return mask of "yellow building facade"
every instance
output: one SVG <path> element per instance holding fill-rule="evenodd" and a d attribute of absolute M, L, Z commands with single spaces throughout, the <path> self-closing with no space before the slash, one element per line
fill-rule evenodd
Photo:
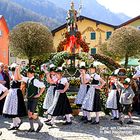
<path fill-rule="evenodd" d="M 82 35 L 83 40 L 85 40 L 86 44 L 87 42 L 90 48 L 90 52 L 88 53 L 94 53 L 98 52 L 98 48 L 97 46 L 102 43 L 106 41 L 110 36 L 112 33 L 117 27 L 103 22 L 92 19 L 82 16 L 81 15 L 78 19 L 77 23 L 78 27 L 78 31 L 80 31 Z M 65 32 L 67 32 L 67 24 L 65 24 L 53 30 L 52 33 L 54 37 L 54 47 L 57 48 L 60 42 L 64 40 L 65 39 L 64 36 Z"/>
<path fill-rule="evenodd" d="M 119 27 L 126 26 L 132 26 L 140 30 L 140 15 L 136 17 L 130 20 L 129 20 L 126 22 L 120 25 Z"/>

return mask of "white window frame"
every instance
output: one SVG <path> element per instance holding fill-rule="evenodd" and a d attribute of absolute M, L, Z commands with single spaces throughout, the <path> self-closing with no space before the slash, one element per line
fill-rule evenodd
<path fill-rule="evenodd" d="M 0 38 L 2 35 L 2 30 L 0 28 Z"/>

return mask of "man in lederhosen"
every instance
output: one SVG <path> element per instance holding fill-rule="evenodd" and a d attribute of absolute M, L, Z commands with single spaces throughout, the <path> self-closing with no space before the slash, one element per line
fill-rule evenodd
<path fill-rule="evenodd" d="M 37 132 L 38 132 L 42 129 L 43 125 L 43 124 L 39 119 L 37 114 L 35 114 L 36 109 L 38 101 L 38 100 L 40 96 L 44 91 L 45 90 L 45 86 L 43 82 L 41 82 L 33 76 L 35 76 L 35 69 L 31 67 L 27 70 L 27 77 L 24 77 L 20 75 L 20 72 L 18 68 L 18 74 L 21 80 L 22 79 L 26 84 L 27 82 L 27 100 L 28 98 L 27 104 L 28 114 L 30 126 L 30 130 L 29 128 L 28 132 L 35 132 L 34 127 L 34 122 L 35 120 L 38 124 L 38 127 L 36 131 Z"/>

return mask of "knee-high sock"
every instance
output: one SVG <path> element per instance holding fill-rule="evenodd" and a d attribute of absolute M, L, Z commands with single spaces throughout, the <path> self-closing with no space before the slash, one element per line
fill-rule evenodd
<path fill-rule="evenodd" d="M 54 124 L 54 122 L 56 118 L 54 115 L 51 120 L 51 124 Z"/>
<path fill-rule="evenodd" d="M 51 119 L 53 117 L 50 115 L 48 115 L 48 119 Z"/>
<path fill-rule="evenodd" d="M 87 116 L 87 119 L 90 120 L 91 120 L 90 112 L 86 112 Z"/>
<path fill-rule="evenodd" d="M 37 119 L 34 120 L 39 124 L 37 125 L 42 125 L 42 123 L 39 118 L 38 116 Z"/>
<path fill-rule="evenodd" d="M 11 119 L 13 120 L 13 122 L 12 127 L 16 127 L 17 125 L 16 118 Z"/>
<path fill-rule="evenodd" d="M 33 125 L 34 121 L 32 118 L 29 118 L 30 128 L 33 129 L 34 129 L 34 123 Z"/>
<path fill-rule="evenodd" d="M 17 123 L 18 125 L 21 121 L 22 120 L 18 117 L 15 118 Z"/>
<path fill-rule="evenodd" d="M 117 110 L 115 110 L 116 114 L 116 117 L 119 118 L 119 111 Z"/>
<path fill-rule="evenodd" d="M 96 120 L 95 118 L 96 122 L 99 122 L 99 112 L 95 112 L 96 116 Z"/>
<path fill-rule="evenodd" d="M 70 115 L 68 113 L 66 116 L 65 114 L 67 122 L 71 122 Z"/>
<path fill-rule="evenodd" d="M 87 112 L 83 110 L 82 110 L 84 118 L 85 117 L 87 116 Z"/>
<path fill-rule="evenodd" d="M 128 116 L 130 121 L 132 121 L 132 115 L 129 111 Z"/>
<path fill-rule="evenodd" d="M 125 118 L 125 115 L 122 113 L 120 118 L 123 123 Z"/>

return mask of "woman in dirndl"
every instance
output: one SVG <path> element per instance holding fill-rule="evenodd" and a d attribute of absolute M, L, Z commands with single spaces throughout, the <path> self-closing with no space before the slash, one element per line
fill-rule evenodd
<path fill-rule="evenodd" d="M 90 75 L 85 72 L 87 72 L 87 68 L 83 65 L 83 67 L 81 64 L 80 71 L 80 80 L 81 82 L 79 90 L 75 101 L 75 104 L 80 107 L 82 106 L 84 99 L 87 93 L 89 87 Z M 81 117 L 81 121 L 87 120 L 86 119 L 86 117 L 87 115 L 85 110 L 82 110 L 83 114 L 82 119 Z"/>
<path fill-rule="evenodd" d="M 45 97 L 43 105 L 43 109 L 46 111 L 45 114 L 48 114 L 48 119 L 43 122 L 49 122 L 51 119 L 51 115 L 49 115 L 47 111 L 50 107 L 52 105 L 55 93 L 56 87 L 57 78 L 56 75 L 56 71 L 55 73 L 56 68 L 54 64 L 51 64 L 49 67 L 49 72 L 46 73 L 47 79 L 47 83 L 51 84 L 50 85 L 47 91 L 47 93 Z"/>
<path fill-rule="evenodd" d="M 120 97 L 119 92 L 117 86 L 117 74 L 113 73 L 112 74 L 110 78 L 109 86 L 109 90 L 110 89 L 108 94 L 107 103 L 106 101 L 106 106 L 109 110 L 110 108 L 112 112 L 112 119 L 110 120 L 119 120 L 119 99 Z"/>
<path fill-rule="evenodd" d="M 89 70 L 91 78 L 90 81 L 91 79 L 90 87 L 85 97 L 82 105 L 82 109 L 86 111 L 87 113 L 87 119 L 83 122 L 86 123 L 91 122 L 93 124 L 99 124 L 99 111 L 101 111 L 100 98 L 100 93 L 99 93 L 101 88 L 105 85 L 105 81 L 96 73 L 96 67 L 92 64 L 89 68 Z M 90 112 L 95 112 L 96 116 L 95 122 L 94 120 L 93 123 L 90 115 Z"/>
<path fill-rule="evenodd" d="M 5 117 L 12 118 L 13 122 L 11 126 L 8 130 L 15 130 L 19 128 L 22 123 L 22 120 L 18 117 L 23 117 L 27 115 L 26 109 L 23 96 L 21 89 L 20 90 L 21 82 L 17 80 L 19 80 L 19 79 L 17 75 L 17 70 L 16 68 L 14 78 L 12 82 L 11 83 L 11 87 L 10 87 L 8 95 L 6 97 L 3 109 L 3 114 Z"/>
<path fill-rule="evenodd" d="M 63 71 L 62 67 L 59 67 L 56 69 L 56 73 L 58 80 L 57 84 L 54 98 L 52 106 L 48 109 L 48 113 L 52 116 L 52 118 L 50 122 L 46 123 L 47 125 L 51 125 L 51 127 L 54 123 L 54 119 L 55 121 L 56 116 L 65 116 L 66 118 L 66 122 L 62 124 L 64 125 L 68 125 L 72 124 L 72 122 L 70 116 L 72 112 L 72 111 L 68 98 L 66 94 L 67 89 L 69 88 L 69 84 L 66 78 L 64 77 L 63 76 Z"/>

